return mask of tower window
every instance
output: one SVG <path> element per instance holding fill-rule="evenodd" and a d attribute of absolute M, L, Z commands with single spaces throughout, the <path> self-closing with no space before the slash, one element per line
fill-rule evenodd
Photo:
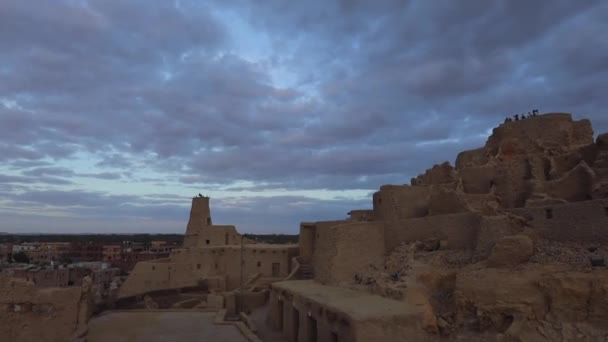
<path fill-rule="evenodd" d="M 547 208 L 546 210 L 545 208 L 545 213 L 546 219 L 553 219 L 553 209 L 551 208 Z"/>
<path fill-rule="evenodd" d="M 207 246 L 208 245 L 210 244 L 210 240 L 207 239 L 206 242 Z"/>
<path fill-rule="evenodd" d="M 257 263 L 257 267 L 261 267 L 261 263 L 259 260 Z"/>

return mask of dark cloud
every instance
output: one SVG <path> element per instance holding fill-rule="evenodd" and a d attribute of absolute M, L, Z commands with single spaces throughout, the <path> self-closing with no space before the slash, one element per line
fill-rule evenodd
<path fill-rule="evenodd" d="M 371 191 L 384 183 L 405 183 L 437 162 L 453 161 L 459 151 L 482 146 L 490 129 L 511 114 L 532 110 L 573 112 L 576 118 L 591 118 L 597 132 L 608 132 L 607 99 L 603 91 L 608 88 L 607 2 L 597 1 L 435 1 L 310 1 L 287 4 L 283 1 L 179 1 L 59 0 L 49 4 L 9 0 L 0 2 L 0 155 L 4 200 L 24 204 L 66 206 L 84 196 L 92 211 L 122 217 L 149 217 L 162 222 L 161 212 L 174 221 L 182 211 L 179 198 L 154 198 L 111 198 L 119 193 L 92 194 L 85 190 L 82 178 L 163 186 L 224 191 L 225 196 L 238 196 L 239 191 L 349 190 Z M 320 205 L 294 207 L 283 220 L 334 216 L 353 203 L 317 201 Z M 245 208 L 217 212 L 221 217 L 246 215 Z M 262 217 L 250 213 L 246 221 L 261 229 Z M 272 200 L 257 198 L 266 211 Z M 34 191 L 56 191 L 33 196 Z"/>
<path fill-rule="evenodd" d="M 104 172 L 100 173 L 86 173 L 78 174 L 78 176 L 82 177 L 95 178 L 107 180 L 117 180 L 122 178 L 122 174 L 118 173 L 108 172 Z"/>
<path fill-rule="evenodd" d="M 66 191 L 50 190 L 45 191 L 33 191 L 12 195 L 11 199 L 18 202 L 41 204 L 53 206 L 78 207 L 99 207 L 115 205 L 137 201 L 137 196 L 113 195 L 103 193 L 77 190 Z"/>
<path fill-rule="evenodd" d="M 38 183 L 54 185 L 70 185 L 74 183 L 69 180 L 61 178 L 55 177 L 46 176 L 38 177 L 30 177 L 22 176 L 6 175 L 0 174 L 0 183 L 8 183 L 8 184 L 12 183 L 21 184 L 36 184 Z"/>
<path fill-rule="evenodd" d="M 114 232 L 125 232 L 142 231 L 135 224 L 151 223 L 150 231 L 160 228 L 163 232 L 184 233 L 188 217 L 189 208 L 185 205 L 190 199 L 168 194 L 158 194 L 146 197 L 122 196 L 99 192 L 75 191 L 31 191 L 16 195 L 7 195 L 9 199 L 18 206 L 19 210 L 7 209 L 0 205 L 0 214 L 7 219 L 0 224 L 0 229 L 18 228 L 23 231 L 34 231 L 36 226 L 30 224 L 46 219 L 52 227 L 57 222 L 65 222 L 67 217 L 73 218 L 67 226 L 53 228 L 60 232 L 73 232 L 77 231 L 96 232 L 107 230 Z M 274 197 L 227 197 L 222 199 L 212 200 L 212 215 L 216 224 L 233 224 L 238 226 L 241 231 L 255 233 L 298 233 L 300 221 L 311 221 L 324 220 L 346 217 L 351 208 L 368 208 L 372 203 L 368 200 L 323 200 L 302 196 L 276 196 Z M 80 222 L 80 227 L 75 227 L 73 222 Z"/>
<path fill-rule="evenodd" d="M 56 167 L 39 167 L 41 168 L 36 168 L 28 170 L 22 172 L 23 175 L 30 176 L 42 176 L 46 175 L 53 176 L 62 176 L 67 177 L 75 175 L 74 171 L 66 168 Z"/>

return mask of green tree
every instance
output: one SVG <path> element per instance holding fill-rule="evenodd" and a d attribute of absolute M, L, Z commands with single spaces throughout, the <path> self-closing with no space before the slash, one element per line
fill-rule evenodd
<path fill-rule="evenodd" d="M 18 263 L 30 263 L 30 259 L 27 254 L 22 251 L 13 254 L 13 260 Z"/>

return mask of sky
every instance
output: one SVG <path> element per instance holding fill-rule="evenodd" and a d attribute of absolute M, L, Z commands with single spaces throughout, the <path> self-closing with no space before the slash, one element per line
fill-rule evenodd
<path fill-rule="evenodd" d="M 575 119 L 589 118 L 597 133 L 608 132 L 608 1 L 451 0 L 368 1 L 138 0 L 0 0 L 0 232 L 100 233 L 143 232 L 184 233 L 192 195 L 210 195 L 214 224 L 235 224 L 242 233 L 298 233 L 300 222 L 345 218 L 348 210 L 371 208 L 371 194 L 383 184 L 404 184 L 436 163 L 455 160 L 457 152 L 482 146 L 490 133 L 507 115 L 531 111 L 573 113 Z"/>

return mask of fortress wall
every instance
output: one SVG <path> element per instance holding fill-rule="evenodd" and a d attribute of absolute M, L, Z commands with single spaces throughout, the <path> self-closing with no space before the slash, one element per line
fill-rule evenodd
<path fill-rule="evenodd" d="M 384 226 L 382 222 L 357 222 L 338 225 L 326 230 L 320 239 L 325 241 L 324 246 L 318 246 L 315 255 L 316 262 L 314 266 L 315 274 L 315 280 L 325 284 L 336 284 L 345 281 L 350 281 L 356 273 L 369 264 L 382 264 L 385 255 L 384 238 Z"/>
<path fill-rule="evenodd" d="M 315 245 L 316 223 L 304 223 L 304 222 L 300 224 L 300 231 L 298 245 L 299 243 L 299 255 L 305 263 L 309 263 L 312 261 L 314 245 Z"/>
<path fill-rule="evenodd" d="M 297 246 L 286 248 L 279 248 L 273 247 L 267 248 L 251 245 L 243 250 L 243 274 L 244 276 L 243 283 L 247 281 L 249 278 L 258 273 L 266 280 L 273 280 L 277 281 L 286 277 L 291 272 L 291 258 L 298 254 L 298 250 Z M 233 248 L 225 261 L 226 263 L 226 269 L 227 285 L 228 289 L 233 289 L 241 286 L 240 266 L 241 258 L 240 249 Z"/>
<path fill-rule="evenodd" d="M 529 226 L 539 232 L 542 237 L 553 240 L 564 241 L 594 242 L 600 244 L 608 243 L 608 200 L 595 200 L 591 201 L 577 202 L 559 205 L 530 208 L 521 208 L 510 210 L 514 214 L 525 217 L 528 221 Z"/>
<path fill-rule="evenodd" d="M 461 170 L 468 167 L 479 166 L 486 164 L 488 162 L 488 158 L 486 154 L 485 148 L 481 147 L 476 149 L 464 151 L 459 153 L 456 160 L 455 165 L 455 169 Z"/>
<path fill-rule="evenodd" d="M 301 223 L 300 227 L 299 250 L 299 256 L 303 259 L 304 263 L 312 263 L 313 267 L 317 263 L 323 263 L 324 258 L 315 259 L 316 250 L 319 248 L 318 244 L 320 243 L 322 248 L 328 244 L 323 240 L 322 235 L 324 236 L 327 230 L 334 226 L 351 222 L 347 220 L 337 220 L 335 221 L 322 221 Z M 324 253 L 324 251 L 320 251 L 320 255 Z"/>
<path fill-rule="evenodd" d="M 439 186 L 431 186 L 431 193 L 429 201 L 429 216 L 433 216 L 451 214 L 455 213 L 468 212 L 470 211 L 464 194 L 458 193 L 456 191 Z"/>
<path fill-rule="evenodd" d="M 32 283 L 20 280 L 13 279 L 0 275 L 0 341 L 11 341 L 15 342 L 38 341 L 60 342 L 67 341 L 77 328 L 80 308 L 80 302 L 82 291 L 82 287 L 56 288 L 36 288 Z"/>
<path fill-rule="evenodd" d="M 210 246 L 235 245 L 240 245 L 240 234 L 237 233 L 235 226 L 229 225 L 224 225 L 220 226 L 213 226 L 205 227 L 199 230 L 198 235 L 197 246 L 201 247 Z"/>
<path fill-rule="evenodd" d="M 468 167 L 460 170 L 459 174 L 461 178 L 464 192 L 468 194 L 486 194 L 490 193 L 493 182 L 495 182 L 496 174 L 496 168 L 493 166 L 476 166 L 472 167 Z"/>
<path fill-rule="evenodd" d="M 321 281 L 325 281 L 330 278 L 332 270 L 330 263 L 336 253 L 336 247 L 335 242 L 337 241 L 336 230 L 332 229 L 335 226 L 346 223 L 348 221 L 323 221 L 321 222 L 316 222 L 314 230 L 315 232 L 314 245 L 312 255 L 312 264 L 314 271 L 315 279 Z"/>
<path fill-rule="evenodd" d="M 408 219 L 390 222 L 385 222 L 385 229 L 384 233 L 386 252 L 389 253 L 401 244 L 430 239 L 438 239 L 447 241 L 447 248 L 453 249 L 474 248 L 475 243 L 480 224 L 479 216 L 473 213 L 457 213 L 451 214 Z"/>
<path fill-rule="evenodd" d="M 374 193 L 373 198 L 373 204 L 374 218 L 377 220 L 394 220 L 427 216 L 429 209 L 430 188 L 422 186 L 396 185 L 383 185 L 378 192 Z"/>
<path fill-rule="evenodd" d="M 353 221 L 374 221 L 375 219 L 373 210 L 352 210 L 347 214 L 349 215 L 349 219 Z"/>
<path fill-rule="evenodd" d="M 138 262 L 129 276 L 119 289 L 119 297 L 122 298 L 143 294 L 147 292 L 166 289 L 175 289 L 183 287 L 192 287 L 198 284 L 196 276 L 192 273 L 191 264 L 170 262 L 165 259 L 161 261 L 156 260 L 152 261 Z"/>
<path fill-rule="evenodd" d="M 119 297 L 126 297 L 164 289 L 172 289 L 197 286 L 200 281 L 209 278 L 225 277 L 227 291 L 236 288 L 241 285 L 241 251 L 239 246 L 222 247 L 181 249 L 174 250 L 170 259 L 163 259 L 138 263 L 121 288 Z M 243 250 L 243 283 L 258 272 L 265 279 L 282 279 L 290 273 L 290 261 L 298 252 L 298 246 L 282 247 L 268 247 L 252 245 L 247 245 Z"/>
<path fill-rule="evenodd" d="M 211 226 L 207 226 L 191 229 L 189 234 L 187 234 L 184 240 L 184 247 L 200 247 L 211 246 L 234 245 L 239 245 L 240 243 L 241 235 L 236 230 L 235 226 L 229 225 L 215 225 Z"/>
<path fill-rule="evenodd" d="M 487 151 L 498 151 L 503 143 L 507 140 L 511 140 L 518 141 L 525 145 L 534 146 L 534 142 L 542 141 L 547 146 L 551 145 L 558 146 L 569 146 L 574 147 L 588 145 L 593 143 L 593 132 L 590 121 L 585 119 L 573 122 L 571 114 L 563 113 L 550 113 L 535 117 L 500 125 L 494 129 L 485 146 Z"/>

